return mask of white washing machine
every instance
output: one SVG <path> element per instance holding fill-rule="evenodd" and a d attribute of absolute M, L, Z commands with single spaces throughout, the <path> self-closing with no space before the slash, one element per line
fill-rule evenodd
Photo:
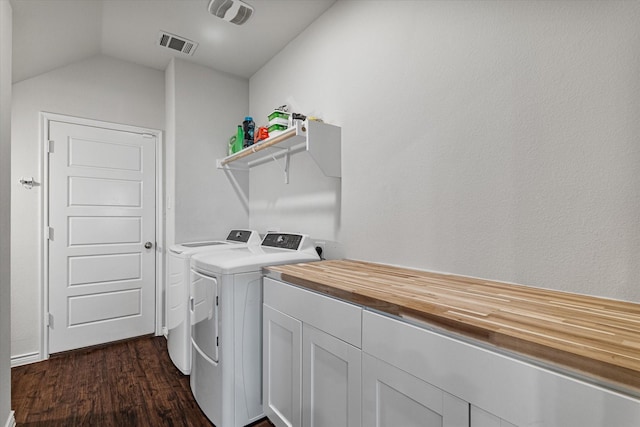
<path fill-rule="evenodd" d="M 189 294 L 190 266 L 191 256 L 197 253 L 225 250 L 234 247 L 244 247 L 248 245 L 259 245 L 261 241 L 259 234 L 252 230 L 231 230 L 226 240 L 216 240 L 184 243 L 171 246 L 168 252 L 166 306 L 167 346 L 170 357 L 176 367 L 183 373 L 189 375 L 191 367 L 190 317 L 188 308 Z"/>
<path fill-rule="evenodd" d="M 190 381 L 191 389 L 197 403 L 208 418 L 218 427 L 238 427 L 245 426 L 263 417 L 262 402 L 262 267 L 274 265 L 316 261 L 320 259 L 311 242 L 306 235 L 283 233 L 267 233 L 260 246 L 232 249 L 215 253 L 197 254 L 192 257 L 191 268 L 191 296 L 190 303 L 191 319 L 192 365 Z"/>

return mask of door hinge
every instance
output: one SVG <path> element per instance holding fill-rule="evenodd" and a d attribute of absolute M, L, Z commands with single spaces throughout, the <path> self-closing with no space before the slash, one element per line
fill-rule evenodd
<path fill-rule="evenodd" d="M 54 141 L 52 140 L 48 140 L 47 143 L 47 153 L 53 153 L 54 151 Z"/>
<path fill-rule="evenodd" d="M 54 239 L 54 231 L 53 227 L 45 227 L 45 238 L 48 240 L 53 241 Z"/>
<path fill-rule="evenodd" d="M 220 305 L 219 304 L 219 298 L 220 297 L 216 296 L 216 306 Z"/>
<path fill-rule="evenodd" d="M 53 317 L 51 313 L 46 313 L 45 316 L 45 326 L 48 327 L 53 327 Z"/>
<path fill-rule="evenodd" d="M 216 337 L 216 345 L 218 348 L 219 344 L 219 337 Z"/>

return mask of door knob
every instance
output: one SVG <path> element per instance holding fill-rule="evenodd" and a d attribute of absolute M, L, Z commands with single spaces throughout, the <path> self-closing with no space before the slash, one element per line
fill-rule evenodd
<path fill-rule="evenodd" d="M 153 245 L 151 242 L 147 241 L 144 245 L 145 248 L 147 249 L 151 249 Z"/>

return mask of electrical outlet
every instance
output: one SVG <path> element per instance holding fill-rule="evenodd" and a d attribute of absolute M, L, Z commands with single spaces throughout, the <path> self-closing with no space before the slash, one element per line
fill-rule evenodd
<path fill-rule="evenodd" d="M 326 253 L 325 249 L 326 243 L 325 241 L 316 241 L 315 243 L 315 247 L 317 251 L 319 247 L 320 249 L 320 254 L 319 254 L 322 259 L 325 259 L 326 257 Z"/>

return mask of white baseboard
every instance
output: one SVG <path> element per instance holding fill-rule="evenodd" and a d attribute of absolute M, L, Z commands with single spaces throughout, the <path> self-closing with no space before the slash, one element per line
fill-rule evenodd
<path fill-rule="evenodd" d="M 16 427 L 15 417 L 14 415 L 14 411 L 10 411 L 9 416 L 5 425 L 5 427 Z"/>
<path fill-rule="evenodd" d="M 28 364 L 38 362 L 42 360 L 39 353 L 35 352 L 36 353 L 30 353 L 22 355 L 14 356 L 11 357 L 11 367 L 14 367 Z"/>

